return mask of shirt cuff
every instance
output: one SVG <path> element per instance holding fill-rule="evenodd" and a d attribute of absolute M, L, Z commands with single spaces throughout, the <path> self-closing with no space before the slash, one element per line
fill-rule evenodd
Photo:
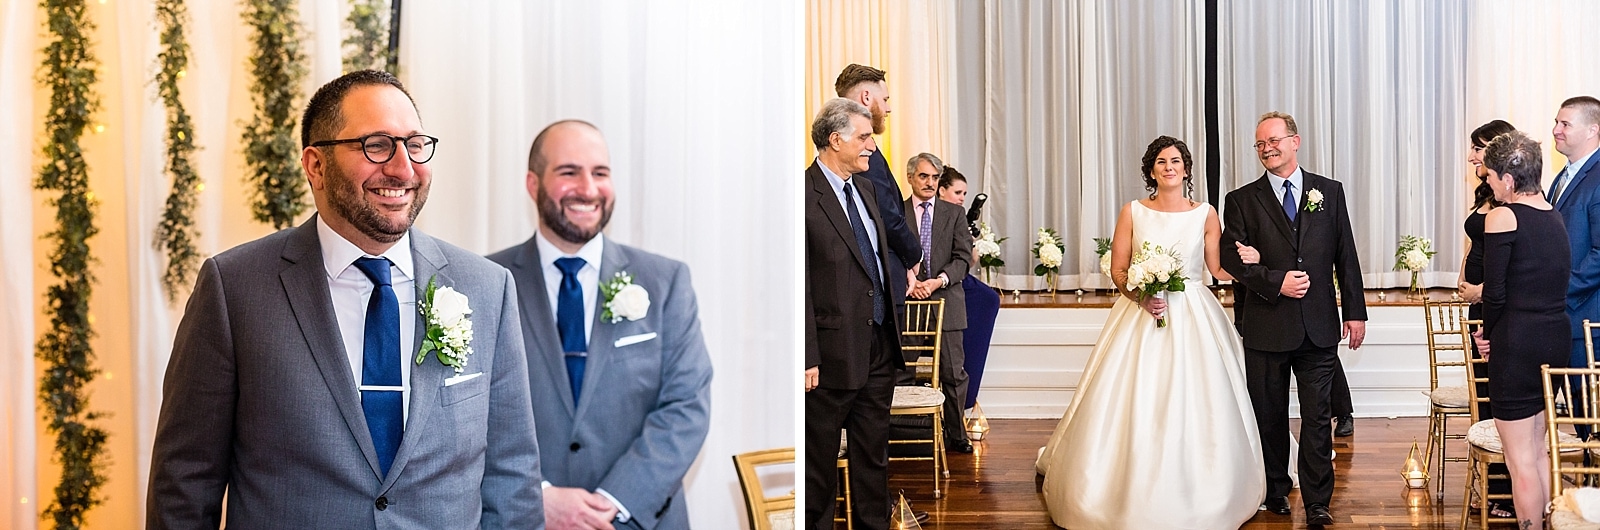
<path fill-rule="evenodd" d="M 553 486 L 550 482 L 546 480 L 541 482 L 541 490 L 546 489 Z"/>
<path fill-rule="evenodd" d="M 631 514 L 623 504 L 610 494 L 603 489 L 598 488 L 594 491 L 607 499 L 617 508 L 618 512 L 616 519 L 619 522 L 627 523 L 631 518 Z"/>

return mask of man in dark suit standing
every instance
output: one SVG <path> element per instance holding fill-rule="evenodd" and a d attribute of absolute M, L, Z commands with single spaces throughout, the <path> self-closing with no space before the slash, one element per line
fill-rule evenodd
<path fill-rule="evenodd" d="M 1251 246 L 1260 252 L 1260 263 L 1245 265 L 1237 252 L 1221 252 L 1222 267 L 1236 278 L 1236 324 L 1242 336 L 1248 387 L 1260 431 L 1268 487 L 1266 509 L 1285 516 L 1291 512 L 1286 498 L 1292 486 L 1288 473 L 1288 392 L 1290 371 L 1298 382 L 1301 422 L 1298 470 L 1308 525 L 1332 524 L 1329 506 L 1334 484 L 1332 463 L 1331 388 L 1338 365 L 1337 348 L 1342 337 L 1349 337 L 1351 350 L 1359 348 L 1364 338 L 1366 314 L 1359 261 L 1341 183 L 1301 170 L 1296 159 L 1300 140 L 1292 116 L 1270 111 L 1258 120 L 1254 146 L 1266 172 L 1260 178 L 1226 195 L 1222 247 Z M 1341 319 L 1334 286 L 1338 285 L 1344 305 Z"/>
<path fill-rule="evenodd" d="M 915 280 L 911 285 L 909 297 L 918 300 L 945 300 L 943 312 L 940 369 L 941 390 L 945 397 L 943 430 L 947 449 L 963 453 L 972 453 L 973 449 L 965 430 L 963 408 L 966 401 L 968 376 L 964 368 L 963 332 L 966 327 L 965 293 L 962 284 L 970 267 L 973 241 L 961 206 L 937 199 L 938 183 L 944 170 L 943 162 L 930 153 L 921 153 L 908 160 L 906 175 L 912 196 L 903 203 L 907 212 L 913 212 L 913 229 L 921 238 L 919 242 L 925 250 Z"/>
<path fill-rule="evenodd" d="M 1567 314 L 1571 322 L 1572 349 L 1570 357 L 1571 367 L 1586 366 L 1588 362 L 1582 324 L 1585 319 L 1600 322 L 1600 297 L 1594 296 L 1600 289 L 1600 245 L 1594 238 L 1600 234 L 1600 193 L 1595 192 L 1600 185 L 1600 171 L 1596 171 L 1598 157 L 1592 155 L 1600 148 L 1600 100 L 1587 96 L 1577 96 L 1564 101 L 1556 117 L 1552 132 L 1556 150 L 1566 158 L 1567 162 L 1546 193 L 1546 198 L 1561 214 L 1567 231 L 1571 254 L 1571 272 L 1567 292 Z M 1588 426 L 1577 426 L 1579 435 L 1588 435 Z"/>
<path fill-rule="evenodd" d="M 889 267 L 887 280 L 896 312 L 902 315 L 908 286 L 916 282 L 915 273 L 911 271 L 917 264 L 923 252 L 918 237 L 908 225 L 903 207 L 901 190 L 882 153 L 874 142 L 867 167 L 856 175 L 870 182 L 878 192 L 875 203 L 882 216 L 881 221 L 888 237 L 887 244 Z M 886 129 L 886 116 L 891 112 L 884 71 L 857 64 L 850 64 L 836 78 L 835 89 L 838 96 L 859 103 L 868 109 L 871 115 L 872 135 L 882 135 Z"/>
<path fill-rule="evenodd" d="M 884 282 L 890 268 L 883 218 L 876 199 L 878 191 L 871 182 L 851 177 L 864 171 L 874 151 L 870 112 L 863 105 L 844 99 L 826 101 L 812 124 L 811 138 L 819 156 L 805 171 L 806 288 L 805 305 L 806 529 L 832 529 L 831 507 L 834 502 L 841 427 L 849 432 L 848 454 L 856 529 L 881 530 L 888 527 L 887 448 L 889 411 L 893 393 L 894 371 L 904 367 L 896 318 Z"/>

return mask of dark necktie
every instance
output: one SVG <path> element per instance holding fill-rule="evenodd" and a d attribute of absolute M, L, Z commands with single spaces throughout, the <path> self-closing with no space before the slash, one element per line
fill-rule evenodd
<path fill-rule="evenodd" d="M 390 261 L 383 258 L 363 258 L 355 260 L 355 266 L 373 282 L 374 289 L 367 306 L 364 329 L 362 381 L 360 385 L 363 409 L 382 473 L 387 474 L 403 435 L 401 364 L 399 317 L 399 305 L 391 282 Z"/>
<path fill-rule="evenodd" d="M 872 293 L 873 303 L 873 323 L 882 325 L 886 314 L 884 285 L 879 271 L 879 263 L 876 253 L 862 219 L 859 213 L 854 199 L 855 193 L 852 184 L 847 181 L 844 186 L 847 213 L 859 251 L 867 262 L 867 271 L 873 285 Z"/>
<path fill-rule="evenodd" d="M 1570 163 L 1562 172 L 1555 183 L 1551 187 L 1548 199 L 1552 205 L 1556 205 L 1560 198 L 1563 192 L 1563 188 L 1570 177 L 1571 169 Z"/>
<path fill-rule="evenodd" d="M 1292 222 L 1295 220 L 1297 210 L 1293 193 L 1293 183 L 1287 180 L 1284 185 L 1284 193 L 1282 199 L 1282 205 L 1289 221 Z"/>
<path fill-rule="evenodd" d="M 926 201 L 921 203 L 922 210 L 919 228 L 920 240 L 923 250 L 923 257 L 921 270 L 923 278 L 928 278 L 932 276 L 931 272 L 931 232 L 932 226 L 931 209 L 933 205 L 931 201 Z"/>
<path fill-rule="evenodd" d="M 560 335 L 575 406 L 579 400 L 586 363 L 587 341 L 585 329 L 582 287 L 578 279 L 578 273 L 586 264 L 585 259 L 573 257 L 563 257 L 554 261 L 563 274 L 557 297 L 557 324 Z"/>

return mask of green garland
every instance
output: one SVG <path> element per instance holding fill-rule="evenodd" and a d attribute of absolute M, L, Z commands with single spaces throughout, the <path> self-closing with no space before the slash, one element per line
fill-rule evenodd
<path fill-rule="evenodd" d="M 346 73 L 364 69 L 385 70 L 388 64 L 388 27 L 384 19 L 389 9 L 388 0 L 350 0 L 351 10 L 346 22 L 350 25 L 351 33 L 342 42 L 345 49 L 343 68 Z"/>
<path fill-rule="evenodd" d="M 251 207 L 255 220 L 271 223 L 277 229 L 287 228 L 308 205 L 305 197 L 306 185 L 299 165 L 300 149 L 296 131 L 299 90 L 306 73 L 306 54 L 299 39 L 304 32 L 293 0 L 247 0 L 243 19 L 253 29 L 254 53 L 250 59 L 252 100 L 256 113 L 245 127 L 243 138 L 248 180 L 253 184 Z"/>
<path fill-rule="evenodd" d="M 107 432 L 91 423 L 102 415 L 88 410 L 87 388 L 97 373 L 90 341 L 94 335 L 89 310 L 94 278 L 89 267 L 94 260 L 87 241 L 99 231 L 94 223 L 95 200 L 89 188 L 88 168 L 79 142 L 100 102 L 90 89 L 97 79 L 97 62 L 91 54 L 88 33 L 95 29 L 85 14 L 86 0 L 41 0 L 40 5 L 46 13 L 45 27 L 50 39 L 44 49 L 39 80 L 50 89 L 50 107 L 45 119 L 44 159 L 34 186 L 41 191 L 60 193 L 49 201 L 56 209 L 57 228 L 45 236 L 56 245 L 49 255 L 51 272 L 60 282 L 48 288 L 46 306 L 51 325 L 37 341 L 37 357 L 46 364 L 39 390 L 49 432 L 56 436 L 54 451 L 62 473 L 52 500 L 41 515 L 58 529 L 77 529 L 83 527 L 87 510 L 101 502 L 95 491 L 105 484 L 104 463 Z"/>
<path fill-rule="evenodd" d="M 193 217 L 201 187 L 200 178 L 189 159 L 196 149 L 192 119 L 180 100 L 178 81 L 185 76 L 189 49 L 184 33 L 184 25 L 189 19 L 183 0 L 156 0 L 156 15 L 161 27 L 160 41 L 163 49 L 157 56 L 160 67 L 156 80 L 159 94 L 167 109 L 167 149 L 165 169 L 172 177 L 172 184 L 156 234 L 156 249 L 165 251 L 168 262 L 162 281 L 169 302 L 174 301 L 178 292 L 188 285 L 200 259 L 196 244 L 199 234 Z"/>

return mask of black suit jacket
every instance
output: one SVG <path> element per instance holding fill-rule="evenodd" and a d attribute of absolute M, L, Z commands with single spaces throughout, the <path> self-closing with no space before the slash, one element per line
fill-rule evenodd
<path fill-rule="evenodd" d="M 805 368 L 819 367 L 819 387 L 848 390 L 859 389 L 867 383 L 873 340 L 873 297 L 883 286 L 873 284 L 867 266 L 889 268 L 884 223 L 875 199 L 873 183 L 852 177 L 849 181 L 854 184 L 876 226 L 878 245 L 878 263 L 872 263 L 872 256 L 862 256 L 847 215 L 819 166 L 814 162 L 806 171 L 805 215 L 806 239 Z M 888 352 L 897 369 L 905 367 L 899 347 L 899 333 L 892 331 L 894 351 Z M 882 326 L 898 331 L 899 326 L 891 309 Z"/>
<path fill-rule="evenodd" d="M 967 224 L 962 206 L 936 199 L 933 214 L 930 245 L 932 249 L 930 256 L 931 267 L 920 275 L 922 279 L 937 278 L 942 271 L 951 282 L 945 287 L 935 290 L 928 299 L 945 299 L 943 327 L 945 331 L 963 330 L 967 327 L 965 299 L 965 292 L 961 282 L 967 277 L 972 257 L 973 239 Z M 916 208 L 916 198 L 906 200 L 904 204 L 912 230 L 920 237 L 920 210 Z"/>
<path fill-rule="evenodd" d="M 1246 348 L 1277 352 L 1298 350 L 1307 337 L 1316 347 L 1334 347 L 1342 338 L 1342 321 L 1363 321 L 1367 319 L 1359 261 L 1341 183 L 1303 170 L 1303 191 L 1295 223 L 1290 223 L 1267 175 L 1227 194 L 1220 256 L 1222 268 L 1235 277 L 1235 321 Z M 1304 270 L 1312 283 L 1304 298 L 1296 299 L 1280 295 L 1280 288 L 1289 270 Z M 1243 265 L 1235 249 L 1235 242 L 1255 247 L 1261 253 L 1261 264 Z M 1306 211 L 1312 190 L 1322 193 L 1322 204 L 1313 211 Z M 1334 288 L 1336 278 L 1344 306 L 1341 319 Z"/>
<path fill-rule="evenodd" d="M 903 306 L 907 287 L 906 271 L 918 263 L 922 255 L 920 240 L 906 220 L 908 210 L 902 210 L 901 191 L 881 151 L 874 151 L 870 157 L 868 170 L 854 176 L 870 181 L 878 192 L 875 200 L 878 211 L 883 215 L 877 219 L 887 234 L 889 288 L 895 305 Z"/>

